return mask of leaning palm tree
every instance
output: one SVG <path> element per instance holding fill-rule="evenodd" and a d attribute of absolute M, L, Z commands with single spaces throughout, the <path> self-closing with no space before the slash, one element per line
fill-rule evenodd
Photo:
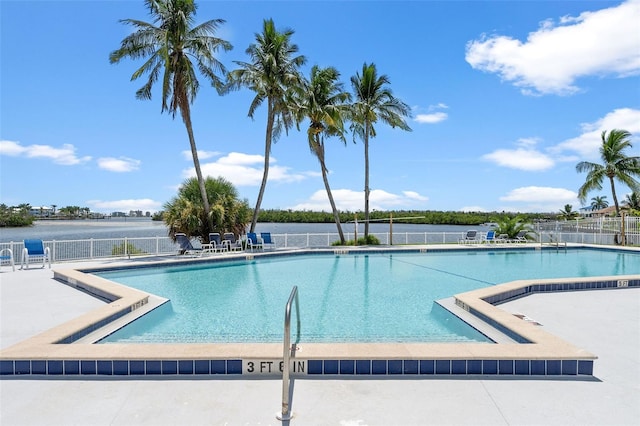
<path fill-rule="evenodd" d="M 341 244 L 344 245 L 346 240 L 340 222 L 340 216 L 332 195 L 327 175 L 328 171 L 325 160 L 325 137 L 337 136 L 346 145 L 344 119 L 348 106 L 346 102 L 350 101 L 351 95 L 343 90 L 343 84 L 338 81 L 340 74 L 334 67 L 320 68 L 314 65 L 311 70 L 310 81 L 305 81 L 296 89 L 292 104 L 296 117 L 297 124 L 308 118 L 310 123 L 307 132 L 308 145 L 311 151 L 319 161 L 324 184 L 336 224 Z"/>
<path fill-rule="evenodd" d="M 608 201 L 606 200 L 606 196 L 596 196 L 591 199 L 591 210 L 600 210 L 605 208 L 608 207 Z"/>
<path fill-rule="evenodd" d="M 602 145 L 599 149 L 602 164 L 583 161 L 576 165 L 576 171 L 580 173 L 584 171 L 588 173 L 584 184 L 579 188 L 578 195 L 580 201 L 584 202 L 589 192 L 596 189 L 601 191 L 602 187 L 602 183 L 605 178 L 609 179 L 613 199 L 616 210 L 616 215 L 620 216 L 620 209 L 615 189 L 614 180 L 617 180 L 628 186 L 633 191 L 640 191 L 640 183 L 634 178 L 640 175 L 640 157 L 636 156 L 630 157 L 625 155 L 623 151 L 628 148 L 632 148 L 632 144 L 629 139 L 631 135 L 628 131 L 624 130 L 612 129 L 607 136 L 606 131 L 601 133 Z"/>
<path fill-rule="evenodd" d="M 124 19 L 119 22 L 133 26 L 137 30 L 123 39 L 120 48 L 112 52 L 109 57 L 111 63 L 117 63 L 127 57 L 132 59 L 149 58 L 132 75 L 131 80 L 135 80 L 148 73 L 148 80 L 136 93 L 137 98 L 143 100 L 151 99 L 153 85 L 161 76 L 162 86 L 162 103 L 161 112 L 168 111 L 174 119 L 178 109 L 187 130 L 196 174 L 207 220 L 210 212 L 210 207 L 200 166 L 191 120 L 190 104 L 194 101 L 199 87 L 196 69 L 209 80 L 214 87 L 220 91 L 224 84 L 218 74 L 226 74 L 225 68 L 215 56 L 219 49 L 227 51 L 232 48 L 230 43 L 214 36 L 217 28 L 226 21 L 220 19 L 210 20 L 193 27 L 197 6 L 193 0 L 144 0 L 154 21 L 154 24 L 132 19 Z"/>
<path fill-rule="evenodd" d="M 264 20 L 262 33 L 255 35 L 257 43 L 252 43 L 245 52 L 250 56 L 251 62 L 234 61 L 240 68 L 229 73 L 229 84 L 226 90 L 233 90 L 245 86 L 256 93 L 250 105 L 248 114 L 252 119 L 257 108 L 266 100 L 267 104 L 267 119 L 263 176 L 251 223 L 250 232 L 254 232 L 268 177 L 270 156 L 272 143 L 278 139 L 283 129 L 287 132 L 293 125 L 293 117 L 287 99 L 292 88 L 299 85 L 302 79 L 299 69 L 306 61 L 305 56 L 297 55 L 298 45 L 290 43 L 294 30 L 286 29 L 281 32 L 276 30 L 275 25 L 272 19 Z"/>
<path fill-rule="evenodd" d="M 369 233 L 369 196 L 370 192 L 369 181 L 369 139 L 376 136 L 374 125 L 379 119 L 393 128 L 398 127 L 403 130 L 412 131 L 403 118 L 410 116 L 409 106 L 393 96 L 392 92 L 387 86 L 390 82 L 389 78 L 385 75 L 378 76 L 375 64 L 369 64 L 363 63 L 362 74 L 357 73 L 351 79 L 353 89 L 355 97 L 351 112 L 351 129 L 354 133 L 354 137 L 358 137 L 364 142 L 365 156 L 365 219 L 364 236 L 367 240 Z"/>

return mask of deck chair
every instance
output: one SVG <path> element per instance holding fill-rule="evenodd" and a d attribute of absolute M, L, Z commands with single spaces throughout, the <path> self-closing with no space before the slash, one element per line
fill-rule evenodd
<path fill-rule="evenodd" d="M 262 241 L 263 246 L 266 250 L 267 247 L 274 249 L 276 248 L 275 242 L 272 240 L 271 233 L 269 232 L 264 232 L 260 234 Z"/>
<path fill-rule="evenodd" d="M 524 243 L 528 242 L 527 235 L 530 232 L 526 230 L 522 230 L 524 231 L 519 231 L 512 241 L 518 243 Z"/>
<path fill-rule="evenodd" d="M 224 233 L 223 236 L 223 242 L 226 246 L 228 251 L 241 251 L 243 250 L 242 241 L 238 239 L 236 239 L 235 234 L 231 233 Z"/>
<path fill-rule="evenodd" d="M 175 233 L 176 242 L 180 245 L 180 254 L 190 256 L 201 256 L 206 251 L 201 248 L 194 248 L 189 238 L 183 233 Z"/>
<path fill-rule="evenodd" d="M 39 239 L 28 239 L 24 241 L 24 248 L 22 254 L 21 265 L 20 269 L 29 268 L 29 264 L 32 259 L 37 260 L 42 260 L 42 268 L 44 268 L 47 262 L 49 264 L 49 268 L 51 268 L 51 260 L 50 251 L 49 247 L 45 247 L 43 241 Z"/>
<path fill-rule="evenodd" d="M 264 250 L 264 246 L 262 241 L 260 237 L 258 237 L 256 233 L 247 233 L 247 248 L 251 250 L 253 253 L 254 249 L 256 250 Z"/>
<path fill-rule="evenodd" d="M 462 244 L 477 243 L 481 241 L 477 239 L 477 231 L 475 230 L 468 230 L 462 239 L 459 240 L 459 243 Z"/>
<path fill-rule="evenodd" d="M 213 253 L 219 252 L 221 253 L 227 250 L 227 246 L 223 242 L 219 233 L 209 233 L 209 244 L 203 244 L 203 249 Z"/>
<path fill-rule="evenodd" d="M 496 242 L 496 233 L 494 230 L 490 230 L 484 235 L 483 236 L 482 240 L 483 244 L 485 242 L 490 244 Z"/>
<path fill-rule="evenodd" d="M 1 268 L 2 264 L 7 263 L 11 266 L 13 271 L 15 271 L 15 264 L 12 250 L 8 248 L 7 248 L 0 250 L 0 266 Z"/>
<path fill-rule="evenodd" d="M 494 239 L 495 243 L 508 243 L 510 242 L 509 235 L 507 234 L 500 234 Z"/>

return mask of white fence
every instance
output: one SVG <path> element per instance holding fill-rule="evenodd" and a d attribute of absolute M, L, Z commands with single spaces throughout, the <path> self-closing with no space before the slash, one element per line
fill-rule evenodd
<path fill-rule="evenodd" d="M 44 241 L 45 246 L 51 249 L 52 262 L 139 256 L 144 255 L 164 255 L 177 254 L 180 247 L 167 237 L 143 237 L 139 238 L 123 238 Z M 536 241 L 542 243 L 561 242 L 606 245 L 614 245 L 619 231 L 610 223 L 604 222 L 606 226 L 602 226 L 598 229 L 584 229 L 584 223 L 580 223 L 580 231 L 573 230 L 565 229 L 566 222 L 557 222 L 562 225 L 544 226 L 539 225 L 531 235 Z M 418 245 L 457 244 L 464 236 L 465 232 L 403 232 L 391 234 L 387 233 L 371 233 L 378 239 L 382 245 Z M 328 247 L 340 239 L 337 233 L 307 233 L 303 234 L 271 234 L 277 248 L 317 248 Z M 626 233 L 626 244 L 640 246 L 640 221 L 636 221 L 631 231 Z M 24 246 L 22 241 L 0 243 L 0 249 L 9 248 L 13 251 L 16 263 L 19 263 Z M 345 239 L 354 239 L 353 233 L 345 233 Z M 194 240 L 194 246 L 198 247 L 198 243 Z"/>

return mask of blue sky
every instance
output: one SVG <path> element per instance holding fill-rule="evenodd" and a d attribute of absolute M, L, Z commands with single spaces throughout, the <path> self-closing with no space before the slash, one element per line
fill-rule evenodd
<path fill-rule="evenodd" d="M 307 58 L 305 76 L 312 65 L 337 67 L 346 88 L 365 62 L 375 63 L 380 74 L 389 75 L 393 93 L 412 108 L 411 133 L 377 124 L 377 137 L 370 142 L 371 209 L 384 210 L 415 209 L 422 210 L 556 212 L 568 204 L 580 208 L 576 193 L 586 177 L 574 170 L 580 160 L 599 162 L 600 131 L 619 128 L 631 131 L 634 147 L 627 154 L 640 156 L 640 1 L 406 1 L 198 1 L 197 23 L 220 17 L 226 21 L 217 34 L 232 43 L 235 49 L 218 57 L 229 70 L 237 68 L 233 61 L 248 61 L 245 51 L 266 18 L 272 18 L 279 29 L 294 29 L 293 41 Z M 142 63 L 127 60 L 112 66 L 107 57 L 132 30 L 118 21 L 127 18 L 151 21 L 142 0 L 102 1 L 1 1 L 0 202 L 8 205 L 59 206 L 75 205 L 99 212 L 161 209 L 185 178 L 194 174 L 185 127 L 179 117 L 162 114 L 158 89 L 150 102 L 135 99 L 135 92 L 146 80 L 130 81 L 131 75 Z M 193 126 L 204 174 L 223 176 L 235 184 L 241 196 L 254 206 L 262 176 L 266 106 L 259 109 L 252 121 L 247 115 L 253 93 L 245 89 L 221 97 L 201 79 L 201 88 L 192 109 Z M 269 177 L 262 208 L 330 210 L 318 163 L 308 150 L 304 123 L 301 131 L 293 130 L 273 145 Z M 326 141 L 330 184 L 339 209 L 354 211 L 364 210 L 364 147 L 349 135 L 346 147 L 338 139 Z M 614 204 L 607 184 L 589 197 L 602 196 Z M 629 189 L 617 183 L 618 197 L 623 200 Z"/>

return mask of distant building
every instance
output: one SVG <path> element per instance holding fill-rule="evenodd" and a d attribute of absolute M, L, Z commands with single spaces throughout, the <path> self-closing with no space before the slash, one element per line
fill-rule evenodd
<path fill-rule="evenodd" d="M 36 217 L 48 217 L 52 216 L 53 212 L 52 208 L 47 206 L 35 207 L 32 206 L 29 211 L 29 214 Z"/>
<path fill-rule="evenodd" d="M 125 217 L 127 216 L 126 213 L 122 212 L 112 212 L 111 215 L 113 217 Z"/>

